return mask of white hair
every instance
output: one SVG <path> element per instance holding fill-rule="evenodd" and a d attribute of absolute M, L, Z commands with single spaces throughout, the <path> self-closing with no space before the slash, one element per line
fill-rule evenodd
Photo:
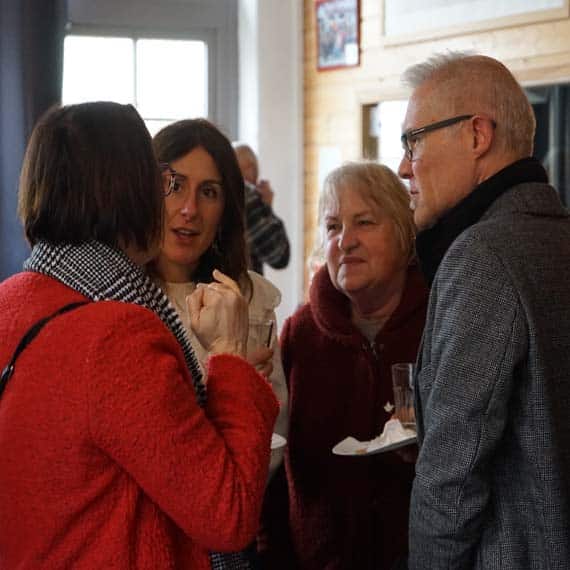
<path fill-rule="evenodd" d="M 503 151 L 517 158 L 532 156 L 536 123 L 534 113 L 526 95 L 510 71 L 496 59 L 467 52 L 458 52 L 450 51 L 433 55 L 424 62 L 412 66 L 405 71 L 402 77 L 404 84 L 415 90 L 427 82 L 434 85 L 432 102 L 445 108 L 447 113 L 460 114 L 480 113 L 489 115 L 496 122 L 496 138 L 498 147 Z"/>
<path fill-rule="evenodd" d="M 405 70 L 402 76 L 402 82 L 407 86 L 413 89 L 417 88 L 425 82 L 428 81 L 435 75 L 453 63 L 460 62 L 464 59 L 475 55 L 475 53 L 470 51 L 446 51 L 448 52 L 436 53 L 423 62 L 411 66 Z"/>

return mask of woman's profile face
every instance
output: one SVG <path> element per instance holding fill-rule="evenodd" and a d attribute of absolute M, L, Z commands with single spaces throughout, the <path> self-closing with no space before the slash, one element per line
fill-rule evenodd
<path fill-rule="evenodd" d="M 345 186 L 339 193 L 338 202 L 325 209 L 323 219 L 325 234 L 325 254 L 327 267 L 333 286 L 351 298 L 357 295 L 380 295 L 391 285 L 400 279 L 407 266 L 407 260 L 404 256 L 395 223 L 371 200 L 365 199 L 360 191 L 350 186 Z"/>
<path fill-rule="evenodd" d="M 218 227 L 221 222 L 225 201 L 221 175 L 211 155 L 202 147 L 197 147 L 181 158 L 169 163 L 170 169 L 163 172 L 163 187 L 166 194 L 165 203 L 163 242 L 157 262 L 158 273 L 165 281 L 176 282 L 190 281 L 203 254 L 209 249 L 216 238 Z"/>

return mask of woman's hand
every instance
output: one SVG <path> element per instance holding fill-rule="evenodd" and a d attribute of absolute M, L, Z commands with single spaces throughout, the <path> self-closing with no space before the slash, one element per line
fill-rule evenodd
<path fill-rule="evenodd" d="M 258 347 L 247 352 L 247 360 L 262 374 L 268 378 L 273 371 L 273 349 L 266 347 Z"/>
<path fill-rule="evenodd" d="M 191 326 L 202 346 L 211 354 L 225 353 L 234 354 L 245 357 L 246 353 L 248 330 L 248 306 L 236 282 L 219 271 L 214 269 L 213 276 L 216 281 L 208 284 L 199 284 L 195 291 L 187 297 Z"/>

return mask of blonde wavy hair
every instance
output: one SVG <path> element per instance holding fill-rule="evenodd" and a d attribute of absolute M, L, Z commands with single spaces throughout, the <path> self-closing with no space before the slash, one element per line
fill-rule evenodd
<path fill-rule="evenodd" d="M 411 263 L 415 258 L 415 242 L 416 230 L 413 219 L 413 213 L 410 207 L 410 198 L 406 187 L 396 174 L 388 166 L 368 161 L 348 162 L 329 173 L 325 180 L 318 204 L 318 231 L 313 251 L 308 262 L 313 265 L 324 262 L 324 248 L 326 240 L 325 216 L 330 207 L 338 204 L 342 192 L 349 187 L 358 191 L 364 200 L 368 200 L 377 206 L 379 210 L 391 219 L 396 229 L 404 257 Z"/>

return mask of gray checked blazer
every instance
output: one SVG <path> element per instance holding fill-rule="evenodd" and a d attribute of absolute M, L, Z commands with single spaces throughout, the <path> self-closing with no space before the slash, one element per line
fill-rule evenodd
<path fill-rule="evenodd" d="M 420 449 L 412 498 L 410 522 L 410 570 L 478 569 L 493 570 L 570 570 L 570 219 L 553 188 L 543 183 L 524 183 L 510 189 L 491 205 L 479 222 L 465 230 L 448 249 L 433 282 L 421 355 L 415 380 Z"/>

